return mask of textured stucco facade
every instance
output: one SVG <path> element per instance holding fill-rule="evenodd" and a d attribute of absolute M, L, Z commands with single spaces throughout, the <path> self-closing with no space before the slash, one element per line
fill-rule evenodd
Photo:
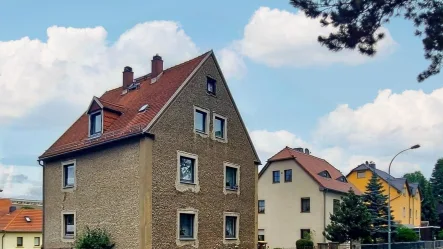
<path fill-rule="evenodd" d="M 334 199 L 340 200 L 343 194 L 335 192 L 330 192 L 320 191 L 320 187 L 294 160 L 274 161 L 261 176 L 258 182 L 258 200 L 265 200 L 265 214 L 258 214 L 258 229 L 263 229 L 266 241 L 271 248 L 295 248 L 295 243 L 301 236 L 301 229 L 310 229 L 314 243 L 321 243 L 326 241 L 322 234 L 324 227 L 330 223 L 330 214 L 333 213 L 333 203 Z M 306 213 L 301 213 L 301 198 L 310 198 L 310 212 Z M 292 169 L 292 182 L 284 182 L 284 170 Z M 280 183 L 273 183 L 273 171 L 281 171 Z"/>

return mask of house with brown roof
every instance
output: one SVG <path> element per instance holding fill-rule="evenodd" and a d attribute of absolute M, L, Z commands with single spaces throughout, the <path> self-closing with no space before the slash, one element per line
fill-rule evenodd
<path fill-rule="evenodd" d="M 44 207 L 44 249 L 59 248 L 69 248 L 86 226 L 104 228 L 110 233 L 117 249 L 158 248 L 234 248 L 254 248 L 256 244 L 257 180 L 259 159 L 214 54 L 210 51 L 186 62 L 163 70 L 163 59 L 157 55 L 152 58 L 151 73 L 137 78 L 130 67 L 124 67 L 121 86 L 92 99 L 88 107 L 76 122 L 47 150 L 39 157 L 44 171 L 43 203 Z"/>
<path fill-rule="evenodd" d="M 296 240 L 310 236 L 314 243 L 322 243 L 327 241 L 322 233 L 330 222 L 330 214 L 334 213 L 343 195 L 352 189 L 358 194 L 362 193 L 352 185 L 340 171 L 323 159 L 312 155 L 309 149 L 286 147 L 269 159 L 264 167 L 259 173 L 258 188 L 258 239 L 268 242 L 269 248 L 295 248 Z"/>
<path fill-rule="evenodd" d="M 41 248 L 42 229 L 43 217 L 43 213 L 41 209 L 18 209 L 12 208 L 8 213 L 1 216 L 0 219 L 0 231 L 1 243 L 0 249 L 12 249 L 19 248 L 30 249 Z"/>

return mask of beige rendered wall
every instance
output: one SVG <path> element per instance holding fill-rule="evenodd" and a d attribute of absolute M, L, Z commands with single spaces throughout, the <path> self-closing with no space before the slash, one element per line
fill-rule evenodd
<path fill-rule="evenodd" d="M 198 248 L 234 248 L 236 242 L 240 248 L 256 248 L 256 190 L 256 167 L 252 148 L 247 138 L 247 134 L 241 123 L 222 81 L 214 60 L 210 57 L 183 91 L 176 99 L 150 131 L 155 135 L 153 147 L 153 173 L 152 212 L 153 248 L 178 248 L 180 242 L 176 242 L 177 226 L 177 209 L 190 209 L 198 211 Z M 186 191 L 182 192 L 177 190 L 175 185 L 177 174 L 177 151 L 187 152 L 198 156 L 198 175 L 200 188 L 198 192 Z M 194 133 L 194 105 L 210 111 L 210 134 L 212 134 L 212 114 L 216 113 L 227 118 L 227 143 L 216 141 L 211 136 L 205 137 Z M 240 166 L 240 194 L 224 194 L 224 162 L 229 162 Z M 234 241 L 229 244 L 223 239 L 224 233 L 224 212 L 234 212 L 240 214 L 239 241 Z M 206 75 L 217 80 L 217 97 L 212 96 L 206 93 Z M 180 248 L 194 248 L 188 245 Z"/>
<path fill-rule="evenodd" d="M 265 239 L 269 244 L 270 248 L 280 247 L 285 248 L 295 248 L 295 244 L 296 240 L 300 239 L 301 229 L 310 229 L 313 234 L 313 239 L 314 243 L 319 243 L 324 242 L 323 232 L 325 223 L 329 225 L 329 216 L 333 209 L 333 199 L 340 199 L 341 194 L 330 192 L 325 193 L 319 190 L 319 185 L 293 160 L 286 160 L 284 161 L 273 162 L 258 180 L 258 200 L 265 200 L 265 214 L 258 214 L 258 229 L 264 229 L 265 233 Z M 301 198 L 310 197 L 310 213 L 301 213 Z M 284 170 L 292 168 L 292 182 L 284 183 Z M 280 183 L 272 183 L 273 176 L 272 172 L 280 169 Z M 326 214 L 324 208 L 325 198 L 326 200 Z"/>
<path fill-rule="evenodd" d="M 41 248 L 41 246 L 34 246 L 34 238 L 36 237 L 40 237 L 40 245 L 41 243 L 42 237 L 42 233 L 5 233 L 4 235 L 3 242 L 3 248 L 0 249 L 14 249 L 18 248 L 29 249 L 34 249 Z M 17 247 L 17 237 L 23 237 L 23 247 Z M 0 234 L 0 236 L 3 236 L 3 234 Z"/>
<path fill-rule="evenodd" d="M 76 229 L 77 235 L 84 230 L 85 226 L 105 228 L 109 231 L 116 245 L 116 249 L 133 249 L 140 248 L 140 200 L 139 181 L 140 139 L 121 141 L 118 146 L 114 146 L 80 155 L 51 162 L 44 164 L 44 239 L 43 244 L 45 249 L 58 248 L 70 248 L 72 243 L 62 241 L 62 211 L 71 211 L 76 213 Z M 62 192 L 62 170 L 61 161 L 76 159 L 76 190 L 69 192 Z"/>

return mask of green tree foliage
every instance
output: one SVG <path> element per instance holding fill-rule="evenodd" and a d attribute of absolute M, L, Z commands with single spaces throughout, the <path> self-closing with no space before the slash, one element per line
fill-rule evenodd
<path fill-rule="evenodd" d="M 414 183 L 418 183 L 421 191 L 422 204 L 421 205 L 421 219 L 430 222 L 430 225 L 438 225 L 438 215 L 436 209 L 436 201 L 432 192 L 432 187 L 430 183 L 424 176 L 420 171 L 417 171 L 413 173 L 407 173 L 402 177 L 405 178 L 410 182 Z"/>
<path fill-rule="evenodd" d="M 382 25 L 389 22 L 392 17 L 402 16 L 404 19 L 412 21 L 415 27 L 415 35 L 422 37 L 422 41 L 424 48 L 424 57 L 431 62 L 428 68 L 418 75 L 417 80 L 421 82 L 433 75 L 438 74 L 443 64 L 443 4 L 442 0 L 417 0 L 415 1 L 407 0 L 385 1 L 370 0 L 289 0 L 294 7 L 304 11 L 308 18 L 320 18 L 320 23 L 324 26 L 332 26 L 337 29 L 328 36 L 319 36 L 318 41 L 332 51 L 340 51 L 344 49 L 358 49 L 361 54 L 372 56 L 376 53 L 376 44 L 385 37 L 384 33 L 380 31 Z"/>
<path fill-rule="evenodd" d="M 336 212 L 330 215 L 331 223 L 326 228 L 323 234 L 328 240 L 335 242 L 343 243 L 347 241 L 357 241 L 370 235 L 369 227 L 371 223 L 371 215 L 368 210 L 361 197 L 355 194 L 352 189 L 344 196 L 343 196 Z"/>
<path fill-rule="evenodd" d="M 397 228 L 396 241 L 399 242 L 414 242 L 419 240 L 419 235 L 413 230 L 409 228 L 402 226 L 401 226 Z"/>
<path fill-rule="evenodd" d="M 374 242 L 382 240 L 383 241 L 387 241 L 388 233 L 388 196 L 383 194 L 384 190 L 380 179 L 377 174 L 373 173 L 371 178 L 366 187 L 365 193 L 363 197 L 364 202 L 369 212 L 371 217 L 370 236 Z M 394 219 L 391 209 L 391 227 L 394 232 L 396 226 L 393 221 Z"/>
<path fill-rule="evenodd" d="M 114 248 L 114 244 L 111 241 L 110 235 L 109 234 L 106 230 L 99 228 L 91 229 L 88 227 L 86 227 L 86 231 L 79 236 L 75 242 L 75 249 L 110 249 Z"/>

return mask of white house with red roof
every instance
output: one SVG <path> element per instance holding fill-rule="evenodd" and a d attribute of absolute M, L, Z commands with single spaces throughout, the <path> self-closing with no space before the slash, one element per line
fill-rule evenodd
<path fill-rule="evenodd" d="M 355 186 L 348 182 L 343 174 L 337 169 L 325 160 L 311 155 L 308 149 L 286 147 L 269 159 L 267 163 L 259 174 L 258 187 L 258 239 L 267 242 L 270 248 L 294 248 L 297 240 L 310 235 L 314 243 L 320 243 L 327 242 L 322 233 L 330 221 L 330 214 L 334 212 L 343 195 L 352 189 L 358 194 L 362 194 Z"/>

